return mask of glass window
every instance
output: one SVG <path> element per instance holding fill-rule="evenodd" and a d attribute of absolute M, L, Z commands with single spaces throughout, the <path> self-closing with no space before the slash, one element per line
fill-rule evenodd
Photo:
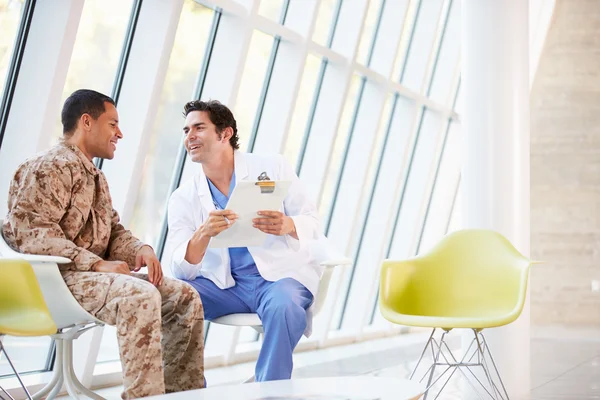
<path fill-rule="evenodd" d="M 403 97 L 397 96 L 393 106 L 393 115 L 384 114 L 383 118 L 390 118 L 389 128 L 386 120 L 382 125 L 382 129 L 389 129 L 383 146 L 380 159 L 375 164 L 381 163 L 373 190 L 371 203 L 364 218 L 365 224 L 359 248 L 347 255 L 354 258 L 355 277 L 353 279 L 353 285 L 358 286 L 365 285 L 367 281 L 360 277 L 368 273 L 385 257 L 386 245 L 389 240 L 389 233 L 391 222 L 395 216 L 395 209 L 399 183 L 402 179 L 402 174 L 405 167 L 405 160 L 409 156 L 408 149 L 410 135 L 416 109 L 414 101 Z M 341 290 L 337 301 L 333 319 L 336 328 L 340 322 L 346 296 L 347 290 Z M 350 274 L 347 274 L 343 287 L 349 289 L 350 281 Z"/>
<path fill-rule="evenodd" d="M 384 5 L 384 1 L 378 0 L 371 0 L 368 8 L 367 15 L 361 36 L 357 57 L 357 62 L 367 66 L 368 62 L 368 57 L 373 41 L 373 36 L 375 33 L 381 9 Z"/>
<path fill-rule="evenodd" d="M 460 126 L 457 122 L 452 122 L 449 127 L 431 200 L 429 206 L 421 239 L 416 253 L 422 253 L 428 250 L 436 244 L 446 233 L 452 210 L 453 201 L 460 176 L 460 151 L 461 149 Z"/>
<path fill-rule="evenodd" d="M 116 75 L 133 4 L 133 0 L 86 0 L 83 9 L 64 87 L 60 107 L 71 93 L 82 88 L 95 90 L 110 96 Z M 62 136 L 62 125 L 59 117 L 57 117 L 55 132 L 55 141 Z"/>
<path fill-rule="evenodd" d="M 133 212 L 130 228 L 135 235 L 146 243 L 156 243 L 161 230 L 172 176 L 178 152 L 181 146 L 183 120 L 182 115 L 183 105 L 192 98 L 199 71 L 202 63 L 212 24 L 213 10 L 199 4 L 193 0 L 185 0 L 181 13 L 156 116 L 150 138 L 150 145 L 144 163 L 140 188 Z M 117 361 L 119 357 L 115 328 L 106 326 L 98 356 L 98 362 Z M 165 273 L 169 274 L 169 269 L 165 268 Z"/>
<path fill-rule="evenodd" d="M 341 165 L 343 154 L 346 149 L 351 123 L 357 108 L 358 94 L 361 83 L 361 77 L 355 74 L 352 78 L 349 90 L 347 94 L 345 103 L 330 157 L 329 164 L 321 198 L 319 204 L 319 211 L 322 216 L 327 216 L 331 208 L 335 187 Z"/>
<path fill-rule="evenodd" d="M 414 152 L 408 172 L 408 176 L 400 206 L 401 206 L 389 257 L 396 259 L 403 259 L 414 255 L 417 234 L 421 229 L 422 218 L 429 194 L 427 190 L 435 172 L 436 167 L 435 163 L 437 150 L 439 149 L 441 135 L 445 125 L 443 118 L 439 113 L 426 109 L 423 115 L 420 128 L 417 137 Z"/>
<path fill-rule="evenodd" d="M 285 145 L 284 156 L 290 165 L 295 166 L 297 163 L 302 144 L 304 139 L 310 111 L 314 96 L 319 75 L 321 60 L 316 56 L 309 54 L 307 57 L 290 125 Z"/>
<path fill-rule="evenodd" d="M 399 79 L 406 57 L 406 51 L 411 41 L 412 33 L 420 0 L 410 0 L 406 14 L 404 23 L 397 51 L 392 74 L 393 79 Z"/>
<path fill-rule="evenodd" d="M 241 344 L 258 341 L 257 340 L 259 339 L 259 335 L 257 331 L 250 327 L 242 327 L 240 330 L 238 342 L 238 346 Z"/>
<path fill-rule="evenodd" d="M 416 24 L 413 30 L 411 41 L 408 51 L 406 64 L 402 73 L 401 83 L 405 85 L 416 92 L 421 92 L 425 75 L 427 71 L 430 58 L 436 34 L 439 28 L 441 11 L 444 0 L 422 0 L 419 7 Z"/>
<path fill-rule="evenodd" d="M 336 203 L 330 230 L 329 238 L 338 249 L 347 249 L 347 254 L 355 261 L 352 279 L 352 289 L 350 279 L 351 274 L 347 274 L 341 295 L 336 303 L 338 311 L 348 298 L 348 302 L 344 308 L 353 311 L 345 314 L 343 329 L 353 327 L 362 324 L 362 320 L 355 317 L 364 313 L 366 306 L 365 298 L 371 298 L 372 283 L 376 280 L 376 271 L 379 265 L 372 259 L 364 262 L 359 266 L 356 262 L 355 256 L 358 252 L 358 247 L 367 239 L 362 235 L 367 216 L 367 212 L 374 195 L 374 186 L 377 170 L 381 162 L 393 103 L 393 97 L 390 93 L 383 104 L 383 112 L 379 114 L 379 126 L 373 126 L 375 132 L 373 146 L 363 143 L 358 148 L 359 152 L 371 152 L 361 157 L 350 153 L 344 173 L 347 180 L 340 185 L 339 200 L 345 199 Z M 373 134 L 363 125 L 353 134 L 370 138 Z M 361 102 L 361 108 L 366 107 L 369 102 L 367 95 Z M 364 182 L 360 170 L 366 171 Z M 364 111 L 360 118 L 368 118 Z M 339 324 L 339 313 L 334 321 Z M 357 217 L 348 219 L 348 215 L 354 215 Z"/>
<path fill-rule="evenodd" d="M 459 179 L 456 189 L 454 197 L 454 201 L 451 216 L 448 225 L 447 233 L 449 233 L 457 230 L 462 229 L 463 225 L 462 224 L 462 206 L 461 185 Z"/>
<path fill-rule="evenodd" d="M 450 9 L 434 73 L 429 95 L 434 100 L 442 104 L 447 105 L 449 101 L 454 100 L 449 98 L 451 88 L 454 82 L 454 77 L 459 67 L 458 61 L 460 54 L 460 39 L 461 19 L 460 0 L 453 0 Z"/>
<path fill-rule="evenodd" d="M 0 0 L 0 96 L 2 96 L 5 88 L 6 78 L 15 47 L 16 37 L 18 32 L 22 14 L 24 0 Z"/>
<path fill-rule="evenodd" d="M 143 242 L 157 244 L 166 208 L 171 180 L 178 152 L 182 145 L 182 129 L 184 121 L 182 115 L 183 105 L 192 99 L 212 24 L 213 10 L 199 4 L 193 0 L 185 0 L 178 26 L 152 131 L 150 135 L 150 144 L 144 163 L 140 188 L 134 208 L 130 228 Z"/>
<path fill-rule="evenodd" d="M 240 149 L 246 150 L 255 119 L 258 105 L 263 88 L 265 76 L 268 66 L 270 57 L 273 47 L 274 37 L 255 30 L 252 37 L 242 77 L 240 83 L 238 95 L 235 105 L 234 115 L 237 123 L 238 133 L 239 137 Z"/>
<path fill-rule="evenodd" d="M 330 34 L 333 27 L 336 9 L 338 7 L 338 3 L 343 0 L 321 0 L 319 9 L 317 13 L 317 17 L 313 34 L 313 41 L 324 46 L 328 46 L 330 38 Z"/>
<path fill-rule="evenodd" d="M 454 107 L 455 112 L 459 114 L 460 115 L 462 114 L 464 103 L 463 105 L 463 100 L 461 94 L 460 85 L 459 87 L 456 96 Z"/>
<path fill-rule="evenodd" d="M 277 22 L 281 22 L 282 18 L 283 8 L 288 0 L 261 0 L 258 12 L 261 15 Z"/>
<path fill-rule="evenodd" d="M 51 341 L 50 337 L 44 337 L 26 338 L 20 337 L 4 336 L 1 340 L 7 352 L 19 374 L 30 372 L 45 370 L 49 352 Z M 13 374 L 8 362 L 3 353 L 0 353 L 0 377 Z"/>

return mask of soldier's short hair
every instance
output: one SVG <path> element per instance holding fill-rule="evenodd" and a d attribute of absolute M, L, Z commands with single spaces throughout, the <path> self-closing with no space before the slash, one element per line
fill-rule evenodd
<path fill-rule="evenodd" d="M 106 111 L 105 106 L 105 102 L 115 105 L 114 101 L 111 97 L 90 89 L 81 89 L 72 93 L 65 101 L 61 114 L 61 119 L 63 127 L 63 135 L 70 136 L 75 130 L 77 123 L 83 114 L 89 114 L 95 121 Z"/>

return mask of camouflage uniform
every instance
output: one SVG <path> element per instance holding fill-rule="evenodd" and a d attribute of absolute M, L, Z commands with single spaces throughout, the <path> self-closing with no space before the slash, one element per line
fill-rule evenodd
<path fill-rule="evenodd" d="M 10 186 L 7 216 L 3 228 L 3 234 L 9 245 L 20 252 L 67 257 L 74 262 L 60 266 L 64 280 L 78 302 L 91 314 L 111 325 L 116 325 L 123 371 L 124 389 L 122 396 L 125 399 L 200 388 L 204 385 L 203 351 L 203 308 L 197 292 L 186 283 L 164 277 L 162 286 L 155 288 L 144 274 L 129 275 L 93 272 L 90 267 L 100 259 L 125 261 L 134 270 L 136 253 L 144 245 L 119 223 L 119 216 L 113 208 L 106 178 L 77 147 L 62 142 L 45 153 L 28 160 L 19 167 Z"/>

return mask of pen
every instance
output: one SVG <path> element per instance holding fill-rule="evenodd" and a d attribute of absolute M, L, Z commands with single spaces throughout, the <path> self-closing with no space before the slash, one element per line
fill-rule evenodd
<path fill-rule="evenodd" d="M 213 205 L 214 205 L 216 210 L 223 210 L 223 208 L 221 208 L 217 202 L 213 199 Z M 223 217 L 229 226 L 231 224 L 230 220 L 227 217 L 223 216 Z"/>

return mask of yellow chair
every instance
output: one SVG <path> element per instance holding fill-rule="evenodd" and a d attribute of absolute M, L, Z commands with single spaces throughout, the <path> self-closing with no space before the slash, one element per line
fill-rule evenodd
<path fill-rule="evenodd" d="M 497 369 L 482 332 L 484 328 L 498 327 L 511 323 L 519 317 L 525 303 L 529 269 L 533 262 L 518 252 L 506 238 L 494 231 L 473 229 L 459 231 L 449 234 L 429 253 L 404 261 L 385 260 L 382 265 L 380 286 L 379 307 L 382 314 L 389 321 L 402 325 L 433 328 L 431 335 L 410 378 L 412 379 L 428 348 L 431 347 L 433 362 L 421 380 L 429 373 L 425 399 L 430 388 L 447 372 L 452 371 L 446 381 L 458 370 L 467 378 L 466 368 L 492 398 L 508 399 L 508 395 Z M 468 328 L 474 331 L 474 337 L 464 357 L 459 361 L 453 356 L 445 340 L 447 333 L 454 328 Z M 471 370 L 475 366 L 482 367 L 489 386 L 489 391 Z M 496 377 L 502 388 L 501 392 L 493 378 L 486 357 L 491 360 Z M 432 382 L 436 366 L 447 367 L 436 380 Z M 433 337 L 437 327 L 444 331 L 439 342 Z"/>
<path fill-rule="evenodd" d="M 14 372 L 28 398 L 32 398 L 21 379 L 2 344 L 1 340 L 3 335 L 20 336 L 38 336 L 51 335 L 57 333 L 57 328 L 46 305 L 39 285 L 31 265 L 23 260 L 12 260 L 0 259 L 0 352 L 3 352 L 10 366 Z M 12 399 L 13 397 L 1 387 L 2 391 Z"/>

